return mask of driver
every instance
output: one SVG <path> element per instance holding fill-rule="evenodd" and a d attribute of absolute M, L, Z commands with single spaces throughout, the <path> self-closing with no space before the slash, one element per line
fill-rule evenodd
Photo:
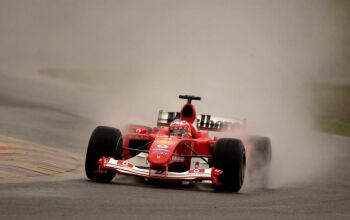
<path fill-rule="evenodd" d="M 170 136 L 176 136 L 180 137 L 191 138 L 192 136 L 191 131 L 191 127 L 189 123 L 187 121 L 176 119 L 169 125 L 169 132 Z"/>

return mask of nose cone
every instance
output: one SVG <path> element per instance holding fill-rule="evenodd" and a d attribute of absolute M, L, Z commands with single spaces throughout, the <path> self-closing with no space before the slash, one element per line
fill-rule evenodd
<path fill-rule="evenodd" d="M 155 165 L 159 166 L 162 165 L 166 165 L 170 163 L 173 153 L 176 147 L 176 142 L 172 140 L 170 139 L 172 138 L 164 138 L 162 139 L 156 139 L 151 146 L 149 151 L 148 160 L 151 165 Z"/>

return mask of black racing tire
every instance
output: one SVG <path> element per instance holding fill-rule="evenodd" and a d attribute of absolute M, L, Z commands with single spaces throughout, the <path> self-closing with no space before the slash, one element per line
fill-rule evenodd
<path fill-rule="evenodd" d="M 122 143 L 122 136 L 120 130 L 115 128 L 103 126 L 99 126 L 94 129 L 91 135 L 88 146 L 86 156 L 85 164 L 85 168 L 86 176 L 90 179 L 97 182 L 109 182 L 116 176 L 116 171 L 107 170 L 102 173 L 95 172 L 99 169 L 98 161 L 102 156 L 109 157 L 113 157 L 119 159 L 122 151 L 121 147 Z"/>
<path fill-rule="evenodd" d="M 251 137 L 252 147 L 252 160 L 260 166 L 269 166 L 272 156 L 272 150 L 270 138 L 262 136 L 253 136 Z"/>
<path fill-rule="evenodd" d="M 219 181 L 223 184 L 220 186 L 215 186 L 215 189 L 229 191 L 234 192 L 238 192 L 241 188 L 243 186 L 245 174 L 246 164 L 246 160 L 245 149 L 243 144 L 240 140 L 231 138 L 223 138 L 218 140 L 214 148 L 213 155 L 212 163 L 213 167 L 224 171 L 219 177 Z"/>
<path fill-rule="evenodd" d="M 251 149 L 251 154 L 249 158 L 248 165 L 248 171 L 250 182 L 251 182 L 256 186 L 258 186 L 264 188 L 268 188 L 269 182 L 269 178 L 270 166 L 272 155 L 272 147 L 270 139 L 268 137 L 260 136 L 252 136 L 251 139 L 252 148 Z"/>

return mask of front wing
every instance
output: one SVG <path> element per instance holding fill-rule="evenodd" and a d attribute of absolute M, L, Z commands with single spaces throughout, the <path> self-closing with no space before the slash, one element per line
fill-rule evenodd
<path fill-rule="evenodd" d="M 109 158 L 103 157 L 98 161 L 99 165 L 99 170 L 95 172 L 102 172 L 105 170 L 113 170 L 121 174 L 138 176 L 146 178 L 150 178 L 157 179 L 186 181 L 205 180 L 211 180 L 213 185 L 221 185 L 218 178 L 222 173 L 223 171 L 213 167 L 209 168 L 203 168 L 191 169 L 187 171 L 183 172 L 172 172 L 156 170 L 152 169 L 149 167 L 143 168 L 145 167 L 139 167 L 127 161 L 121 160 L 117 160 L 113 158 L 107 157 Z"/>

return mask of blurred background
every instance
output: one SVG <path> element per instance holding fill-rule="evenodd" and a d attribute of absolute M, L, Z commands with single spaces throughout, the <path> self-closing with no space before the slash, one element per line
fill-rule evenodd
<path fill-rule="evenodd" d="M 332 159 L 327 152 L 317 148 L 318 155 L 309 154 L 319 145 L 313 135 L 318 130 L 344 135 L 350 134 L 350 0 L 299 0 L 295 1 L 279 0 L 260 1 L 256 0 L 220 0 L 216 1 L 196 0 L 151 0 L 85 1 L 0 0 L 0 93 L 1 117 L 7 117 L 1 122 L 0 133 L 23 137 L 30 129 L 32 135 L 43 139 L 46 144 L 76 146 L 66 149 L 83 154 L 86 147 L 82 145 L 95 125 L 105 124 L 119 127 L 128 122 L 155 126 L 158 109 L 171 111 L 178 110 L 183 103 L 176 98 L 180 94 L 202 95 L 202 101 L 197 103 L 197 112 L 216 116 L 246 118 L 253 131 L 266 134 L 273 138 L 275 163 L 280 169 L 288 170 L 287 174 L 276 172 L 276 182 L 281 183 L 301 176 L 309 176 L 330 166 Z M 54 112 L 58 115 L 66 115 L 64 119 L 43 113 L 23 113 L 17 106 Z M 309 172 L 298 174 L 306 162 L 310 168 Z M 51 136 L 57 136 L 67 142 L 52 142 Z M 35 119 L 39 124 L 34 126 L 28 118 Z M 9 129 L 18 124 L 22 124 L 21 129 Z"/>

